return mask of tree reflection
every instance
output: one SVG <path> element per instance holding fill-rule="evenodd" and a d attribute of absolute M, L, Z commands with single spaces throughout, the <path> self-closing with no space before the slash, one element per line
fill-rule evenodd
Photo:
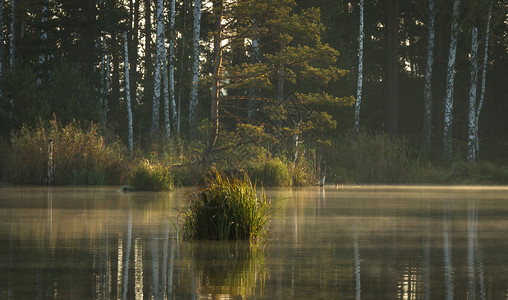
<path fill-rule="evenodd" d="M 445 284 L 445 299 L 449 300 L 453 299 L 454 294 L 453 277 L 452 255 L 451 251 L 450 230 L 450 212 L 445 209 L 443 213 L 443 240 L 444 262 Z"/>

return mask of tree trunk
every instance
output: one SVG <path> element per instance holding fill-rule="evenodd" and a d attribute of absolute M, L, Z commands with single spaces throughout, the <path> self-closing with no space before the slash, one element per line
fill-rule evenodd
<path fill-rule="evenodd" d="M 201 0 L 194 0 L 194 15 L 193 38 L 193 55 L 192 70 L 191 91 L 189 107 L 189 139 L 192 140 L 195 136 L 197 128 L 197 108 L 198 104 L 199 66 L 199 57 L 200 53 L 199 48 L 200 24 L 201 12 Z"/>
<path fill-rule="evenodd" d="M 387 90 L 388 88 L 387 94 L 388 98 L 387 105 L 387 120 L 388 132 L 392 138 L 396 138 L 398 135 L 398 83 L 399 61 L 399 51 L 398 28 L 399 23 L 398 16 L 398 0 L 388 0 L 387 17 Z"/>
<path fill-rule="evenodd" d="M 166 49 L 164 46 L 164 57 L 162 61 L 163 75 L 164 89 L 164 122 L 166 138 L 169 139 L 171 134 L 171 130 L 169 112 L 170 111 L 169 104 L 169 81 L 168 66 L 167 59 L 166 61 L 167 55 Z"/>
<path fill-rule="evenodd" d="M 476 101 L 478 78 L 478 60 L 477 56 L 478 48 L 478 29 L 475 25 L 472 29 L 471 56 L 470 60 L 471 68 L 471 78 L 469 96 L 468 136 L 468 153 L 467 160 L 470 164 L 476 160 L 475 130 L 476 118 Z"/>
<path fill-rule="evenodd" d="M 130 93 L 130 82 L 129 75 L 130 71 L 129 67 L 128 44 L 128 37 L 127 32 L 124 32 L 124 49 L 125 59 L 124 63 L 125 67 L 125 93 L 128 117 L 128 144 L 131 155 L 133 151 L 133 119 L 131 106 Z"/>
<path fill-rule="evenodd" d="M 455 75 L 455 65 L 457 46 L 458 31 L 457 27 L 458 27 L 459 10 L 460 0 L 454 0 L 452 21 L 451 28 L 451 34 L 449 50 L 448 63 L 446 94 L 444 109 L 443 140 L 443 156 L 446 161 L 451 161 L 452 157 L 452 122 L 453 102 L 453 98 Z"/>
<path fill-rule="evenodd" d="M 280 65 L 279 66 L 278 74 L 277 91 L 277 101 L 282 101 L 284 98 L 284 84 L 285 74 L 284 65 L 282 64 Z M 285 50 L 286 46 L 286 42 L 285 41 L 281 41 L 280 47 L 280 51 L 281 53 Z"/>
<path fill-rule="evenodd" d="M 259 62 L 259 41 L 257 37 L 252 39 L 252 63 L 255 63 Z M 253 116 L 256 106 L 255 100 L 253 98 L 249 99 L 247 116 L 249 120 L 251 120 Z M 251 88 L 249 91 L 249 94 L 251 97 L 255 97 L 257 93 L 255 88 Z"/>
<path fill-rule="evenodd" d="M 4 72 L 4 61 L 5 57 L 4 46 L 5 35 L 4 37 L 4 30 L 0 30 L 0 79 L 3 78 Z M 3 19 L 4 5 L 4 1 L 0 1 L 0 28 L 4 29 L 3 28 Z M 0 89 L 0 98 L 2 94 L 1 90 Z"/>
<path fill-rule="evenodd" d="M 131 93 L 135 100 L 137 96 L 138 78 L 138 71 L 137 73 L 138 65 L 138 57 L 139 35 L 139 18 L 140 0 L 135 0 L 135 3 L 133 3 L 133 22 L 129 47 L 130 74 L 130 85 Z"/>
<path fill-rule="evenodd" d="M 212 76 L 211 107 L 211 125 L 207 147 L 205 153 L 205 161 L 204 166 L 206 167 L 212 153 L 217 140 L 219 129 L 219 110 L 220 88 L 220 75 L 222 64 L 222 49 L 221 45 L 222 37 L 222 28 L 223 10 L 224 0 L 216 0 L 213 4 L 215 19 L 214 46 L 214 67 Z"/>
<path fill-rule="evenodd" d="M 158 132 L 159 126 L 159 108 L 160 104 L 161 84 L 161 68 L 163 64 L 164 56 L 164 21 L 163 0 L 157 0 L 157 33 L 156 50 L 156 54 L 154 76 L 154 90 L 152 112 L 152 121 L 151 132 L 152 138 Z"/>
<path fill-rule="evenodd" d="M 100 90 L 101 106 L 102 124 L 104 128 L 106 127 L 107 123 L 107 98 L 106 93 L 107 95 L 106 81 L 107 83 L 106 76 L 107 69 L 106 62 L 107 62 L 106 55 L 105 50 L 106 52 L 106 36 L 105 33 L 102 37 L 101 50 L 101 57 L 100 76 L 101 80 L 100 85 L 101 85 Z"/>
<path fill-rule="evenodd" d="M 175 59 L 174 61 L 175 53 L 175 43 L 174 39 L 175 25 L 175 0 L 171 0 L 170 18 L 169 51 L 169 95 L 172 113 L 172 119 L 173 129 L 175 130 L 177 127 L 176 123 L 178 116 L 176 108 L 175 99 L 175 88 L 174 67 Z"/>
<path fill-rule="evenodd" d="M 427 61 L 424 81 L 424 113 L 423 136 L 423 155 L 428 158 L 430 154 L 431 143 L 432 123 L 432 76 L 434 57 L 435 31 L 435 23 L 436 13 L 434 4 L 434 0 L 429 0 L 428 36 L 427 51 Z"/>
<path fill-rule="evenodd" d="M 10 68 L 13 68 L 15 60 L 15 44 L 16 40 L 15 27 L 15 22 L 16 0 L 11 0 L 11 28 L 10 45 L 10 49 L 9 47 L 10 53 Z"/>
<path fill-rule="evenodd" d="M 151 0 L 144 0 L 144 11 L 145 15 L 144 19 L 145 23 L 144 32 L 145 38 L 144 61 L 145 66 L 144 75 L 144 89 L 145 87 L 144 96 L 144 102 L 147 105 L 152 102 L 153 105 L 153 89 L 152 91 L 153 84 L 152 80 L 153 72 L 153 68 L 151 42 L 152 27 L 151 20 Z"/>
<path fill-rule="evenodd" d="M 355 104 L 354 127 L 355 134 L 359 135 L 359 131 L 360 125 L 359 126 L 360 114 L 360 110 L 362 98 L 363 74 L 363 51 L 364 29 L 364 0 L 360 0 L 360 14 L 359 37 L 359 41 L 358 58 L 359 56 L 358 64 L 358 68 L 357 91 L 357 95 Z"/>
<path fill-rule="evenodd" d="M 485 41 L 483 57 L 483 62 L 481 68 L 482 68 L 481 87 L 478 104 L 476 111 L 475 122 L 475 141 L 476 151 L 477 157 L 479 152 L 479 135 L 478 131 L 479 123 L 479 118 L 483 104 L 484 99 L 485 95 L 486 81 L 486 73 L 488 61 L 489 36 L 490 30 L 490 24 L 493 0 L 491 0 L 488 13 L 487 19 L 487 23 L 485 33 Z"/>
<path fill-rule="evenodd" d="M 177 99 L 178 97 L 177 114 L 178 117 L 177 122 L 177 133 L 180 137 L 181 131 L 181 108 L 182 96 L 184 88 L 183 80 L 182 79 L 183 75 L 184 63 L 186 44 L 186 30 L 187 26 L 186 17 L 187 0 L 183 0 L 182 5 L 182 9 L 181 13 L 182 17 L 181 44 L 181 50 L 182 48 L 179 64 L 180 66 L 179 70 L 180 78 L 178 81 L 178 94 Z"/>
<path fill-rule="evenodd" d="M 41 85 L 44 71 L 44 65 L 46 61 L 46 56 L 45 49 L 47 38 L 47 34 L 45 30 L 45 25 L 46 27 L 48 9 L 47 4 L 47 0 L 42 0 L 41 19 L 41 37 L 40 35 L 41 47 L 39 57 L 39 72 L 37 80 L 37 85 Z"/>

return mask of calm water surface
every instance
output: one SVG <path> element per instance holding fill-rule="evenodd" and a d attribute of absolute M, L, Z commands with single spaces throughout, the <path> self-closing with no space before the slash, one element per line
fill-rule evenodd
<path fill-rule="evenodd" d="M 0 187 L 0 299 L 228 299 L 232 298 L 275 299 L 508 299 L 508 187 L 402 187 L 377 186 L 365 187 L 286 189 L 267 190 L 267 195 L 272 199 L 273 211 L 267 241 L 254 245 L 244 242 L 196 242 L 179 240 L 173 223 L 182 223 L 179 213 L 184 205 L 184 190 L 167 193 L 121 193 L 114 188 Z"/>

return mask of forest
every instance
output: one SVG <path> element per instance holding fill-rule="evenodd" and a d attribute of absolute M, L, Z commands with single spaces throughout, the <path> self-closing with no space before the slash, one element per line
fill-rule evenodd
<path fill-rule="evenodd" d="M 216 168 L 229 172 L 245 172 L 262 185 L 293 186 L 325 183 L 508 183 L 508 25 L 508 4 L 500 0 L 377 0 L 373 1 L 313 0 L 10 0 L 0 2 L 0 167 L 0 181 L 21 184 L 121 184 L 149 176 L 151 171 L 182 185 L 197 183 L 205 170 Z M 55 179 L 47 179 L 54 170 Z"/>

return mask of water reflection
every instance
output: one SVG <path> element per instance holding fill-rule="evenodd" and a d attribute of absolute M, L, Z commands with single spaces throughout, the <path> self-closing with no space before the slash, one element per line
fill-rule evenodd
<path fill-rule="evenodd" d="M 0 188 L 0 299 L 128 299 L 271 298 L 418 299 L 494 299 L 507 298 L 508 242 L 505 237 L 508 226 L 508 189 L 492 190 L 466 190 L 431 188 L 372 187 L 359 189 L 278 189 L 266 191 L 275 203 L 268 241 L 254 245 L 247 242 L 221 243 L 178 240 L 176 231 L 167 218 L 179 213 L 183 206 L 177 193 L 154 193 L 124 194 L 112 189 L 53 188 Z"/>
<path fill-rule="evenodd" d="M 450 231 L 450 212 L 447 208 L 443 212 L 443 241 L 444 263 L 445 285 L 445 299 L 449 300 L 454 298 L 454 294 L 453 277 L 452 254 L 451 250 Z"/>

